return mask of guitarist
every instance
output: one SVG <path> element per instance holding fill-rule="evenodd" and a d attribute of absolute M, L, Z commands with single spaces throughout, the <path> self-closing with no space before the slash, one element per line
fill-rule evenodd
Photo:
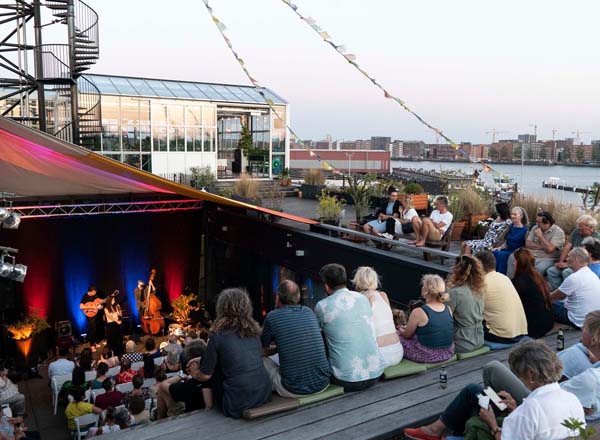
<path fill-rule="evenodd" d="M 87 337 L 91 350 L 95 351 L 95 346 L 98 341 L 97 336 L 97 325 L 98 311 L 103 309 L 102 300 L 97 296 L 96 286 L 90 285 L 86 294 L 84 294 L 80 302 L 80 308 L 86 316 L 87 320 Z"/>

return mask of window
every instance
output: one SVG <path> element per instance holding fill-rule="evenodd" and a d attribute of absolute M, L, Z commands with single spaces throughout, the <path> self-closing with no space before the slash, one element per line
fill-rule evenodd
<path fill-rule="evenodd" d="M 153 130 L 153 151 L 168 151 L 167 146 L 167 131 L 166 127 L 153 127 L 152 132 Z"/>
<path fill-rule="evenodd" d="M 104 124 L 102 128 L 102 147 L 103 151 L 120 151 L 119 129 L 119 125 Z"/>
<path fill-rule="evenodd" d="M 119 101 L 119 97 L 113 96 L 102 96 L 101 101 L 102 120 L 103 124 L 119 124 L 120 120 Z"/>
<path fill-rule="evenodd" d="M 123 162 L 127 164 L 136 168 L 141 168 L 141 163 L 140 154 L 124 154 L 123 157 Z"/>
<path fill-rule="evenodd" d="M 149 172 L 152 172 L 151 159 L 151 155 L 149 154 L 142 154 L 142 170 Z"/>
<path fill-rule="evenodd" d="M 186 108 L 186 124 L 188 127 L 193 126 L 202 126 L 202 107 L 198 106 L 192 106 L 188 105 Z"/>
<path fill-rule="evenodd" d="M 213 127 L 216 125 L 215 112 L 215 111 L 214 107 L 203 107 L 202 112 L 202 125 L 206 127 L 208 126 Z"/>
<path fill-rule="evenodd" d="M 122 133 L 123 151 L 138 151 L 139 153 L 140 148 L 139 131 L 137 127 L 133 125 L 127 127 L 123 127 Z"/>
<path fill-rule="evenodd" d="M 187 127 L 186 130 L 186 142 L 187 146 L 186 150 L 189 152 L 202 152 L 202 129 L 198 127 Z"/>
<path fill-rule="evenodd" d="M 169 127 L 169 145 L 170 143 L 169 151 L 173 152 L 176 151 L 185 151 L 185 146 L 184 139 L 185 141 L 184 131 L 184 127 Z"/>
<path fill-rule="evenodd" d="M 171 126 L 184 126 L 185 122 L 184 115 L 184 106 L 179 104 L 171 104 L 171 102 L 168 106 L 168 124 Z"/>
<path fill-rule="evenodd" d="M 163 125 L 163 126 L 167 124 L 167 105 L 159 100 L 155 100 L 157 101 L 152 101 L 152 107 L 151 105 L 152 115 L 152 124 L 155 125 Z"/>
<path fill-rule="evenodd" d="M 204 140 L 203 138 L 204 150 L 206 152 L 214 152 L 215 150 L 215 129 L 213 128 L 205 128 L 204 131 Z"/>
<path fill-rule="evenodd" d="M 151 139 L 150 126 L 146 125 L 144 125 L 139 127 L 139 137 L 141 141 L 141 150 L 143 151 L 147 151 L 147 152 L 151 151 Z"/>

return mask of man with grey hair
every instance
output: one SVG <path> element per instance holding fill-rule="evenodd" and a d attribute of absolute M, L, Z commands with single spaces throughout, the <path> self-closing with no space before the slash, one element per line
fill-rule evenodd
<path fill-rule="evenodd" d="M 567 256 L 571 249 L 581 246 L 584 239 L 591 237 L 596 239 L 600 239 L 600 234 L 595 230 L 599 224 L 594 217 L 588 214 L 583 214 L 576 220 L 577 228 L 571 233 L 570 238 L 563 248 L 558 261 L 552 267 L 548 268 L 546 273 L 548 281 L 552 290 L 557 289 L 564 280 L 573 273 L 566 262 Z"/>
<path fill-rule="evenodd" d="M 575 247 L 568 253 L 567 260 L 569 266 L 573 271 L 572 275 L 565 279 L 558 289 L 554 290 L 551 294 L 552 306 L 555 319 L 558 322 L 576 327 L 581 328 L 583 324 L 585 316 L 590 312 L 596 310 L 600 310 L 600 279 L 588 268 L 589 260 L 589 254 L 583 247 Z"/>
<path fill-rule="evenodd" d="M 429 218 L 422 219 L 418 216 L 413 217 L 411 222 L 416 238 L 416 240 L 412 243 L 420 247 L 425 245 L 427 240 L 438 241 L 443 237 L 453 220 L 453 215 L 447 210 L 448 204 L 448 199 L 444 196 L 438 196 L 434 202 L 435 208 L 431 213 Z"/>
<path fill-rule="evenodd" d="M 600 240 L 592 237 L 589 237 L 582 241 L 582 246 L 587 250 L 590 256 L 590 262 L 588 266 L 592 272 L 594 272 L 600 279 Z"/>
<path fill-rule="evenodd" d="M 264 322 L 261 338 L 262 345 L 266 348 L 275 341 L 279 364 L 274 359 L 267 357 L 263 358 L 263 362 L 271 380 L 273 390 L 283 397 L 292 398 L 320 392 L 329 387 L 330 369 L 326 355 L 324 343 L 317 319 L 312 310 L 300 304 L 300 290 L 297 284 L 290 280 L 285 280 L 278 285 L 276 305 L 277 309 L 268 313 Z"/>

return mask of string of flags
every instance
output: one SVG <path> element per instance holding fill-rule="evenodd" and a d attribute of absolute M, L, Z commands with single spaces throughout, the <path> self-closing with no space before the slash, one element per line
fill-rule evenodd
<path fill-rule="evenodd" d="M 320 157 L 320 155 L 308 147 L 290 126 L 283 120 L 274 107 L 274 101 L 268 97 L 265 92 L 265 88 L 253 77 L 246 66 L 244 61 L 236 51 L 230 39 L 226 34 L 227 27 L 219 18 L 214 15 L 213 10 L 209 3 L 209 0 L 202 0 L 212 19 L 228 47 L 243 71 L 254 87 L 269 107 L 272 113 L 282 122 L 289 132 L 291 137 L 300 145 L 308 150 L 310 156 L 317 160 L 322 168 L 335 174 L 343 174 L 342 172 Z"/>

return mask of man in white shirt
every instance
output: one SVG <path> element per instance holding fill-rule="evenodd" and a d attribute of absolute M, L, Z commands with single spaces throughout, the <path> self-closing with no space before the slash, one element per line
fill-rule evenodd
<path fill-rule="evenodd" d="M 54 376 L 62 375 L 71 374 L 75 367 L 75 365 L 73 361 L 67 359 L 69 352 L 69 348 L 65 346 L 59 346 L 58 351 L 58 359 L 50 363 L 48 367 L 48 374 L 50 382 Z"/>
<path fill-rule="evenodd" d="M 567 257 L 567 262 L 574 273 L 564 280 L 560 287 L 550 294 L 553 302 L 553 309 L 555 321 L 575 327 L 581 328 L 583 324 L 585 316 L 590 312 L 596 310 L 600 310 L 600 279 L 588 268 L 589 260 L 589 254 L 583 247 L 575 247 L 569 253 Z"/>
<path fill-rule="evenodd" d="M 413 217 L 412 224 L 416 239 L 413 244 L 420 247 L 425 246 L 426 240 L 437 241 L 441 240 L 442 237 L 452 222 L 453 218 L 452 214 L 447 210 L 448 200 L 446 196 L 438 196 L 434 203 L 436 209 L 431 213 L 429 218 L 422 219 L 417 216 Z"/>

